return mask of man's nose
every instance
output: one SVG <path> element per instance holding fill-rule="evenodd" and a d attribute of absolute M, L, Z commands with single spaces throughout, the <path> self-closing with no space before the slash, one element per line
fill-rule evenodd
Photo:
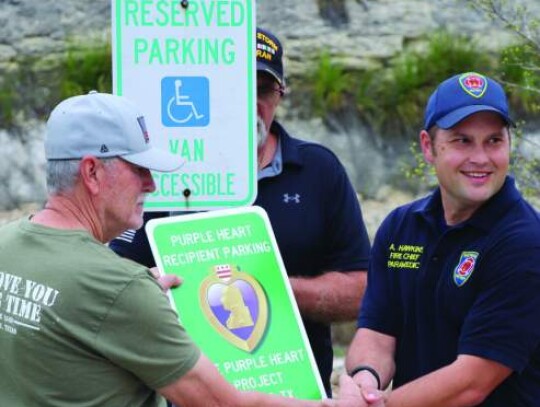
<path fill-rule="evenodd" d="M 142 180 L 143 182 L 143 192 L 147 193 L 151 193 L 155 191 L 156 190 L 156 186 L 150 170 L 146 169 L 143 174 Z"/>
<path fill-rule="evenodd" d="M 488 153 L 485 146 L 481 144 L 479 144 L 474 147 L 469 158 L 471 162 L 478 164 L 484 164 L 488 162 L 489 158 Z"/>

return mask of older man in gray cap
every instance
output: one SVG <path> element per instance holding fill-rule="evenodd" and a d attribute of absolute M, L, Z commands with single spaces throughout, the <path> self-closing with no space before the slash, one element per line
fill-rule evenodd
<path fill-rule="evenodd" d="M 223 379 L 214 366 L 198 349 L 184 331 L 157 282 L 147 268 L 119 257 L 104 244 L 128 228 L 139 228 L 142 224 L 142 210 L 144 195 L 156 189 L 149 170 L 172 171 L 180 164 L 174 156 L 152 147 L 144 122 L 136 107 L 123 97 L 97 93 L 67 99 L 55 108 L 48 122 L 46 142 L 48 199 L 44 208 L 33 216 L 4 226 L 0 232 L 0 369 L 3 373 L 0 382 L 0 406 L 160 406 L 165 404 L 164 396 L 183 406 L 310 406 L 333 405 L 351 407 L 359 401 L 359 389 L 344 378 L 343 400 L 335 401 L 304 401 L 257 393 L 241 393 Z"/>

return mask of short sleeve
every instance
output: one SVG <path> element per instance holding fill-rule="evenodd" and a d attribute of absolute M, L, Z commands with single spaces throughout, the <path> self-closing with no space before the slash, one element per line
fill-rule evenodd
<path fill-rule="evenodd" d="M 188 372 L 195 364 L 199 358 L 200 352 L 178 321 L 177 315 L 171 307 L 169 302 L 155 281 L 148 277 L 141 277 L 133 280 L 119 294 L 103 322 L 96 340 L 96 348 L 107 358 L 124 369 L 131 372 L 152 389 L 156 389 L 170 384 Z"/>

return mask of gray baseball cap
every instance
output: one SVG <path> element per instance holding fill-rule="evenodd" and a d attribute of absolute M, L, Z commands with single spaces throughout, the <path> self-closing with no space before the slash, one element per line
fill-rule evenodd
<path fill-rule="evenodd" d="M 178 169 L 183 163 L 180 157 L 152 146 L 150 140 L 143 116 L 139 112 L 137 106 L 124 97 L 92 91 L 88 94 L 76 96 L 64 100 L 55 107 L 48 120 L 45 141 L 45 151 L 47 160 L 79 159 L 86 155 L 90 155 L 101 158 L 118 156 L 129 162 L 148 169 L 163 172 L 169 172 Z"/>

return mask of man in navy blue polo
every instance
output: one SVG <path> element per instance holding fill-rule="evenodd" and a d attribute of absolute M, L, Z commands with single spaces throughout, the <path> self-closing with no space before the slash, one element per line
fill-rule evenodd
<path fill-rule="evenodd" d="M 439 188 L 429 196 L 394 210 L 382 224 L 375 239 L 369 271 L 369 282 L 358 321 L 358 329 L 347 357 L 347 370 L 366 395 L 373 395 L 393 381 L 393 391 L 387 396 L 386 405 L 406 407 L 438 406 L 532 407 L 540 404 L 540 220 L 537 213 L 522 197 L 508 175 L 511 125 L 505 93 L 496 81 L 476 73 L 464 73 L 443 81 L 429 99 L 426 109 L 424 130 L 420 132 L 420 142 L 424 157 L 434 168 L 439 184 Z"/>
<path fill-rule="evenodd" d="M 258 194 L 255 204 L 267 210 L 275 234 L 321 375 L 326 391 L 330 396 L 330 377 L 332 369 L 333 357 L 330 329 L 330 323 L 355 319 L 365 287 L 369 253 L 369 241 L 356 194 L 351 185 L 343 166 L 332 152 L 323 146 L 291 137 L 275 119 L 275 112 L 284 94 L 285 88 L 282 45 L 274 35 L 266 30 L 258 29 L 256 38 L 257 71 L 258 153 Z M 144 230 L 128 231 L 109 245 L 119 254 L 151 267 L 155 265 Z M 167 216 L 167 213 L 147 213 L 145 219 Z"/>

